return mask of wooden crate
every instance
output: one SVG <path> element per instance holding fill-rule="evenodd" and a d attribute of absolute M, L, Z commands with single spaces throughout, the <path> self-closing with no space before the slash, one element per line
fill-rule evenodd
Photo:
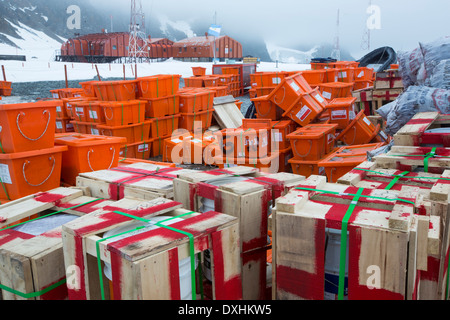
<path fill-rule="evenodd" d="M 445 147 L 450 147 L 450 129 L 448 133 L 441 132 L 437 133 L 425 132 L 431 129 L 446 128 L 450 126 L 450 115 L 445 115 L 438 112 L 421 112 L 423 113 L 418 113 L 404 126 L 394 135 L 394 144 L 400 146 L 425 146 L 429 145 Z"/>
<path fill-rule="evenodd" d="M 331 229 L 340 231 L 344 224 L 344 216 L 348 217 L 348 249 L 343 253 L 348 255 L 348 300 L 386 300 L 414 298 L 419 271 L 426 267 L 428 255 L 438 256 L 440 217 L 418 215 L 421 205 L 421 197 L 417 188 L 404 186 L 399 193 L 386 190 L 362 189 L 364 196 L 356 200 L 355 195 L 360 191 L 358 187 L 327 183 L 325 177 L 311 176 L 298 187 L 291 190 L 286 196 L 278 198 L 273 215 L 274 230 L 272 235 L 274 243 L 273 262 L 273 299 L 303 299 L 322 300 L 325 296 L 325 285 L 326 261 Z M 348 214 L 348 208 L 355 204 L 354 211 Z M 340 264 L 339 251 L 335 255 Z M 334 193 L 329 194 L 322 191 Z"/>
<path fill-rule="evenodd" d="M 374 89 L 378 90 L 381 89 L 403 89 L 404 87 L 402 79 L 398 69 L 394 70 L 388 70 L 381 72 L 377 72 L 376 75 L 374 83 Z"/>
<path fill-rule="evenodd" d="M 356 98 L 355 102 L 358 109 L 357 112 L 364 110 L 365 115 L 368 116 L 373 115 L 373 106 L 375 103 L 373 100 L 373 87 L 369 87 L 371 88 L 366 88 L 352 91 L 352 96 Z"/>
<path fill-rule="evenodd" d="M 80 173 L 77 179 L 77 186 L 89 188 L 93 196 L 106 199 L 119 200 L 125 197 L 134 197 L 142 199 L 154 199 L 160 197 L 164 197 L 169 199 L 173 199 L 173 181 L 179 173 L 188 172 L 193 172 L 193 170 L 179 168 L 167 167 L 146 163 L 137 163 L 110 169 L 84 173 Z"/>
<path fill-rule="evenodd" d="M 231 168 L 186 174 L 180 174 L 174 182 L 174 200 L 182 203 L 186 209 L 202 212 L 205 201 L 211 201 L 215 211 L 238 217 L 240 228 L 240 251 L 243 257 L 242 264 L 243 300 L 258 300 L 265 299 L 266 289 L 271 285 L 266 283 L 266 253 L 268 246 L 268 218 L 271 207 L 277 198 L 302 181 L 305 177 L 293 174 L 283 173 L 263 175 L 256 169 L 249 167 L 231 167 Z M 242 181 L 231 182 L 219 185 L 217 182 L 231 177 L 240 177 Z"/>
<path fill-rule="evenodd" d="M 80 275 L 76 286 L 69 287 L 69 299 L 86 300 L 112 299 L 117 300 L 180 300 L 180 276 L 178 266 L 179 261 L 190 257 L 190 237 L 192 237 L 194 254 L 196 255 L 209 249 L 211 253 L 211 299 L 224 300 L 224 299 L 239 300 L 242 296 L 240 272 L 239 235 L 238 222 L 235 217 L 211 211 L 201 214 L 182 209 L 180 203 L 164 198 L 145 200 L 124 198 L 107 207 L 63 226 L 63 244 L 66 267 L 77 266 Z M 145 228 L 123 239 L 115 238 L 103 238 L 105 232 L 129 225 L 141 219 L 150 219 L 159 216 L 180 217 L 182 221 L 171 224 L 169 229 L 162 227 L 150 230 Z M 110 283 L 103 271 L 105 263 L 110 265 L 112 277 Z M 195 280 L 199 282 L 202 280 L 197 273 Z M 102 284 L 104 289 L 103 296 L 101 290 Z"/>
<path fill-rule="evenodd" d="M 24 219 L 33 219 L 54 213 L 81 216 L 94 211 L 111 202 L 85 196 L 82 190 L 74 188 L 59 188 L 53 190 L 26 197 L 0 206 L 0 214 L 2 218 L 0 224 L 0 284 L 4 286 L 1 297 L 5 300 L 62 300 L 67 299 L 66 275 L 62 245 L 61 226 L 54 228 L 43 233 L 16 230 L 17 224 Z"/>
<path fill-rule="evenodd" d="M 395 89 L 374 89 L 372 95 L 372 99 L 374 102 L 373 107 L 373 113 L 384 105 L 390 102 L 394 101 L 403 93 L 403 89 L 393 88 Z"/>
<path fill-rule="evenodd" d="M 450 251 L 449 237 L 450 233 L 449 225 L 450 213 L 449 199 L 450 191 L 450 170 L 446 170 L 441 174 L 437 174 L 421 172 L 413 172 L 405 174 L 402 170 L 379 168 L 376 163 L 367 161 L 361 164 L 339 179 L 337 183 L 368 189 L 387 189 L 399 192 L 403 186 L 411 186 L 419 188 L 419 193 L 423 196 L 425 209 L 424 215 L 429 216 L 438 216 L 441 223 L 439 227 L 441 231 L 440 236 L 442 240 L 440 247 L 438 256 L 429 256 L 427 270 L 420 273 L 419 278 L 418 289 L 416 293 L 419 299 L 430 300 L 443 299 L 445 294 L 448 259 L 448 255 Z M 399 178 L 404 175 L 408 178 Z"/>
<path fill-rule="evenodd" d="M 419 170 L 423 170 L 432 173 L 442 174 L 446 169 L 450 168 L 450 148 L 439 148 L 425 147 L 403 146 L 398 146 L 394 145 L 388 153 L 375 156 L 373 159 L 380 168 L 391 169 L 397 169 L 410 172 Z M 428 170 L 425 170 L 425 165 L 428 164 Z M 431 153 L 434 149 L 434 157 Z"/>

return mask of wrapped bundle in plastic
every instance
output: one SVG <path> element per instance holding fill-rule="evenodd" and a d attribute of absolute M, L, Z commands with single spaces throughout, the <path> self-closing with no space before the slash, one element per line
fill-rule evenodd
<path fill-rule="evenodd" d="M 450 59 L 446 59 L 448 60 L 442 60 L 435 68 L 431 77 L 430 78 L 430 86 L 436 88 L 446 89 L 450 89 Z"/>
<path fill-rule="evenodd" d="M 450 37 L 442 37 L 435 41 L 428 43 L 423 44 L 422 42 L 420 45 L 422 53 L 424 65 L 423 72 L 419 71 L 418 79 L 418 83 L 425 83 L 426 80 L 431 78 L 437 67 L 441 61 L 445 60 L 450 59 Z"/>
<path fill-rule="evenodd" d="M 405 89 L 412 85 L 415 85 L 417 82 L 417 78 L 420 68 L 424 66 L 424 62 L 422 52 L 420 46 L 412 51 L 408 52 L 399 51 L 397 54 L 399 66 L 399 69 Z"/>
<path fill-rule="evenodd" d="M 387 124 L 385 132 L 386 133 L 392 136 L 410 120 L 416 113 L 423 112 L 430 112 L 437 111 L 443 114 L 450 114 L 450 90 L 444 89 L 433 88 L 422 86 L 410 86 L 396 101 L 394 106 L 390 110 L 387 115 Z"/>

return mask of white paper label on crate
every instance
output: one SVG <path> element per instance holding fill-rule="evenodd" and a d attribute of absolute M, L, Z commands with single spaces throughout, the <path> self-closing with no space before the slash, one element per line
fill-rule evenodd
<path fill-rule="evenodd" d="M 281 82 L 281 78 L 279 77 L 276 77 L 272 78 L 272 83 L 275 84 L 280 84 Z"/>
<path fill-rule="evenodd" d="M 252 83 L 253 88 L 254 87 L 257 87 L 259 85 L 256 83 Z"/>
<path fill-rule="evenodd" d="M 56 106 L 56 111 L 58 112 L 62 112 L 61 106 Z"/>
<path fill-rule="evenodd" d="M 323 97 L 327 99 L 331 99 L 332 95 L 330 92 L 325 91 L 323 92 L 322 93 Z"/>
<path fill-rule="evenodd" d="M 182 140 L 181 140 L 177 138 L 175 139 L 170 140 L 172 141 L 172 142 L 177 144 L 182 143 Z"/>
<path fill-rule="evenodd" d="M 98 119 L 98 116 L 96 111 L 90 110 L 89 113 L 89 117 L 92 119 Z"/>
<path fill-rule="evenodd" d="M 62 122 L 58 121 L 56 121 L 56 128 L 59 129 L 63 129 L 63 127 Z"/>
<path fill-rule="evenodd" d="M 296 117 L 303 122 L 307 117 L 310 113 L 311 115 L 311 109 L 309 107 L 305 106 L 297 113 Z"/>
<path fill-rule="evenodd" d="M 336 137 L 332 134 L 328 134 L 328 143 L 331 143 L 335 138 Z"/>
<path fill-rule="evenodd" d="M 349 118 L 350 120 L 354 120 L 356 118 L 356 114 L 355 111 L 349 111 Z"/>
<path fill-rule="evenodd" d="M 281 132 L 273 132 L 272 139 L 273 141 L 278 142 L 282 142 L 283 140 L 283 136 Z"/>
<path fill-rule="evenodd" d="M 322 103 L 326 100 L 319 94 L 316 94 L 315 98 L 321 103 Z M 331 94 L 330 95 L 331 97 Z"/>
<path fill-rule="evenodd" d="M 364 76 L 364 71 L 361 71 L 358 75 L 358 76 L 356 77 L 361 78 Z"/>
<path fill-rule="evenodd" d="M 300 87 L 294 82 L 290 82 L 289 84 L 294 90 L 295 91 L 299 91 L 300 89 Z"/>
<path fill-rule="evenodd" d="M 138 152 L 145 152 L 149 150 L 149 145 L 147 144 L 142 144 L 138 146 Z"/>
<path fill-rule="evenodd" d="M 1 180 L 3 183 L 12 184 L 11 178 L 9 170 L 9 166 L 5 164 L 0 164 L 0 176 Z"/>
<path fill-rule="evenodd" d="M 203 140 L 196 139 L 192 139 L 190 140 L 194 143 L 200 143 L 201 145 L 202 141 Z"/>
<path fill-rule="evenodd" d="M 331 119 L 334 120 L 343 119 L 347 119 L 347 112 L 344 110 L 335 110 L 331 112 Z"/>
<path fill-rule="evenodd" d="M 339 78 L 347 78 L 347 72 L 344 71 L 342 72 L 339 73 Z"/>
<path fill-rule="evenodd" d="M 59 97 L 60 96 L 56 93 L 54 93 L 52 94 L 53 98 L 54 98 L 58 99 Z"/>
<path fill-rule="evenodd" d="M 99 132 L 99 130 L 94 128 L 91 128 L 91 134 L 94 135 L 100 135 Z"/>
<path fill-rule="evenodd" d="M 84 115 L 84 109 L 80 107 L 76 107 L 75 109 L 76 113 L 80 115 Z"/>
<path fill-rule="evenodd" d="M 363 120 L 368 126 L 372 126 L 372 122 L 366 117 L 364 117 Z"/>

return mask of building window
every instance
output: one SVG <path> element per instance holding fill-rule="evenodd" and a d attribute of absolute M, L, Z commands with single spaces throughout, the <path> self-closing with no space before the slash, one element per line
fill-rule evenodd
<path fill-rule="evenodd" d="M 179 53 L 182 53 L 182 48 L 180 47 L 179 49 Z"/>
<path fill-rule="evenodd" d="M 187 47 L 184 47 L 184 51 L 187 52 Z"/>

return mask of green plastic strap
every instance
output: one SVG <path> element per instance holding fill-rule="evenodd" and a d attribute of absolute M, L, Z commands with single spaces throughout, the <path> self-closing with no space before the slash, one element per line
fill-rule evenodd
<path fill-rule="evenodd" d="M 155 223 L 150 220 L 132 215 L 118 211 L 114 211 L 114 213 L 118 214 L 137 220 L 152 224 L 173 231 L 180 233 L 184 235 L 188 236 L 190 245 L 191 271 L 192 295 L 192 300 L 196 300 L 196 288 L 195 265 L 195 256 L 194 239 L 193 234 L 168 226 L 162 224 L 166 222 L 178 218 L 196 213 L 197 212 L 192 211 L 187 213 L 166 219 Z M 101 270 L 101 263 L 99 245 L 100 242 L 105 241 L 112 238 L 144 228 L 145 227 L 138 227 L 138 228 L 116 235 L 107 238 L 101 239 L 96 242 L 97 257 L 97 261 L 99 269 L 100 287 L 102 295 L 102 299 L 105 300 Z"/>
<path fill-rule="evenodd" d="M 103 97 L 102 92 L 98 83 L 96 84 L 98 89 L 98 90 L 100 94 L 101 100 L 104 101 L 105 99 Z"/>
<path fill-rule="evenodd" d="M 157 96 L 159 99 L 159 79 L 157 76 L 156 80 L 157 90 L 156 94 L 157 92 Z"/>
<path fill-rule="evenodd" d="M 5 152 L 2 144 L 0 140 L 0 148 L 3 154 L 5 154 Z"/>
<path fill-rule="evenodd" d="M 398 175 L 394 175 L 386 173 L 371 170 L 359 168 L 354 168 L 354 170 L 364 171 L 382 175 L 385 175 L 391 177 L 398 177 L 401 179 L 426 179 L 445 180 L 450 181 L 450 178 L 432 177 L 425 177 L 417 176 L 411 177 Z"/>
<path fill-rule="evenodd" d="M 428 172 L 428 165 L 429 159 L 435 157 L 436 151 L 437 148 L 435 146 L 429 154 L 428 153 L 424 160 L 424 171 L 427 172 Z"/>
<path fill-rule="evenodd" d="M 410 173 L 409 171 L 405 171 L 403 172 L 398 176 L 394 177 L 394 178 L 390 183 L 385 189 L 386 190 L 390 190 L 400 179 L 402 177 Z"/>
<path fill-rule="evenodd" d="M 121 107 L 121 125 L 124 125 L 124 105 L 122 102 Z"/>
<path fill-rule="evenodd" d="M 118 101 L 116 93 L 114 87 L 113 83 L 111 82 L 110 84 L 112 88 L 114 95 L 115 101 Z"/>
<path fill-rule="evenodd" d="M 320 193 L 337 195 L 346 196 L 356 196 L 356 194 L 347 193 L 343 193 L 331 191 L 308 188 L 306 188 L 297 187 L 294 189 L 298 190 L 311 191 Z M 360 197 L 375 199 L 389 201 L 400 201 L 404 202 L 415 205 L 415 202 L 408 200 L 397 198 L 392 199 L 380 197 L 365 195 L 360 195 Z"/>
<path fill-rule="evenodd" d="M 66 278 L 65 278 L 61 280 L 44 289 L 40 291 L 30 293 L 26 293 L 26 294 L 21 292 L 5 286 L 1 284 L 0 285 L 0 289 L 2 289 L 16 295 L 26 299 L 35 298 L 43 295 L 62 285 L 66 283 Z"/>
<path fill-rule="evenodd" d="M 127 158 L 127 153 L 128 147 L 129 146 L 125 145 L 125 150 L 124 154 L 125 152 L 123 159 L 118 161 L 120 162 L 118 163 L 124 162 Z"/>
<path fill-rule="evenodd" d="M 140 124 L 141 120 L 140 116 L 141 114 L 141 103 L 139 100 L 138 107 L 138 121 Z"/>
<path fill-rule="evenodd" d="M 407 157 L 425 157 L 424 162 L 424 171 L 427 172 L 428 172 L 429 164 L 429 159 L 432 158 L 438 157 L 441 158 L 450 158 L 450 156 L 444 156 L 436 155 L 436 151 L 437 147 L 434 147 L 430 152 L 425 154 L 426 155 L 390 155 L 388 156 Z"/>
<path fill-rule="evenodd" d="M 91 113 L 91 115 L 93 115 L 93 111 L 91 106 L 91 102 L 89 102 L 88 107 L 89 105 L 89 109 Z M 97 122 L 95 118 L 93 118 L 95 124 Z"/>
<path fill-rule="evenodd" d="M 341 232 L 340 256 L 339 271 L 338 297 L 338 300 L 344 300 L 345 278 L 346 259 L 347 253 L 347 236 L 348 222 L 365 188 L 359 188 L 348 209 L 342 221 Z"/>

